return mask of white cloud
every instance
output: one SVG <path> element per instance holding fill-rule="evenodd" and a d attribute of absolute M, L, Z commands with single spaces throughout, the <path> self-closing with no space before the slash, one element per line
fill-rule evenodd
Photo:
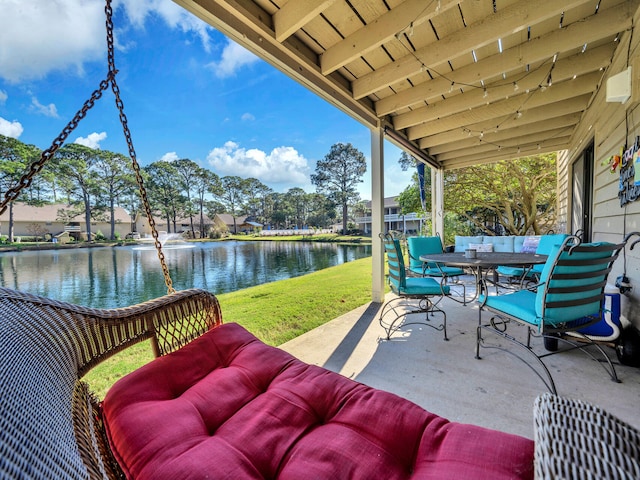
<path fill-rule="evenodd" d="M 52 103 L 46 106 L 42 104 L 38 101 L 36 97 L 32 97 L 31 110 L 46 116 L 55 118 L 59 118 L 56 106 Z"/>
<path fill-rule="evenodd" d="M 180 158 L 177 154 L 176 152 L 166 152 L 160 159 L 160 161 L 165 161 L 169 162 L 177 160 Z"/>
<path fill-rule="evenodd" d="M 16 121 L 11 122 L 1 117 L 0 118 L 0 134 L 9 137 L 18 139 L 24 130 L 21 123 Z"/>
<path fill-rule="evenodd" d="M 129 21 L 135 26 L 139 28 L 144 28 L 144 24 L 148 16 L 155 14 L 164 20 L 170 28 L 178 28 L 184 32 L 193 32 L 199 37 L 206 52 L 210 52 L 211 48 L 211 39 L 209 33 L 210 26 L 171 0 L 123 0 L 122 3 L 124 7 Z"/>
<path fill-rule="evenodd" d="M 250 113 L 247 112 L 242 115 L 241 118 L 242 121 L 251 121 L 255 120 L 255 116 Z"/>
<path fill-rule="evenodd" d="M 234 142 L 228 141 L 223 146 L 212 149 L 207 156 L 207 160 L 217 174 L 221 176 L 235 175 L 245 178 L 253 177 L 268 185 L 277 184 L 306 187 L 310 184 L 308 161 L 292 147 L 283 146 L 275 148 L 269 153 L 256 149 L 244 149 Z"/>
<path fill-rule="evenodd" d="M 0 76 L 11 83 L 44 78 L 50 71 L 75 69 L 79 74 L 83 74 L 83 64 L 88 61 L 104 61 L 106 46 L 104 30 L 105 26 L 104 5 L 103 0 L 42 0 L 36 1 L 14 0 L 0 0 Z M 208 53 L 211 49 L 210 26 L 170 0 L 115 0 L 113 6 L 114 12 L 123 6 L 129 23 L 116 25 L 118 30 L 126 29 L 131 25 L 142 29 L 148 16 L 156 14 L 172 28 L 178 28 L 185 32 L 193 32 L 201 39 L 203 47 Z"/>
<path fill-rule="evenodd" d="M 97 133 L 95 132 L 90 134 L 86 137 L 79 137 L 73 142 L 87 147 L 95 149 L 100 149 L 100 142 L 107 138 L 106 132 Z"/>
<path fill-rule="evenodd" d="M 8 98 L 8 94 L 5 91 L 1 90 L 0 91 L 0 104 L 4 104 Z"/>
<path fill-rule="evenodd" d="M 0 0 L 0 70 L 0 76 L 13 83 L 23 80 L 43 78 L 50 70 L 74 68 L 81 73 L 83 62 L 101 57 L 105 47 L 104 35 L 95 33 L 104 31 L 104 7 L 101 1 L 73 0 L 58 0 L 31 2 L 16 0 Z"/>
<path fill-rule="evenodd" d="M 258 61 L 259 58 L 238 44 L 229 40 L 223 49 L 221 56 L 220 61 L 216 62 L 210 62 L 207 66 L 213 70 L 215 75 L 219 78 L 225 78 L 233 76 L 243 67 L 250 65 Z"/>

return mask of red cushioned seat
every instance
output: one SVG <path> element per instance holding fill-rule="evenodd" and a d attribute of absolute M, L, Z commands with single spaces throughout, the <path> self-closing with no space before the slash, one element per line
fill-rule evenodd
<path fill-rule="evenodd" d="M 103 402 L 104 420 L 113 452 L 129 478 L 144 479 L 211 478 L 352 479 L 500 479 L 533 478 L 533 442 L 528 439 L 471 425 L 449 422 L 396 395 L 369 387 L 322 368 L 303 363 L 282 350 L 265 345 L 239 325 L 231 323 L 216 328 L 174 353 L 157 359 L 120 380 L 110 389 Z"/>

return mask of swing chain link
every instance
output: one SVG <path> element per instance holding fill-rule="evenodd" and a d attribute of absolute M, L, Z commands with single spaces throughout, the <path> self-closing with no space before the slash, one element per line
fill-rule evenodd
<path fill-rule="evenodd" d="M 89 99 L 85 102 L 83 106 L 75 115 L 71 121 L 67 124 L 59 135 L 53 142 L 51 146 L 42 152 L 39 160 L 32 163 L 29 168 L 29 171 L 22 175 L 22 176 L 15 186 L 7 190 L 0 206 L 0 216 L 5 212 L 9 203 L 15 201 L 23 189 L 27 188 L 31 185 L 33 177 L 40 173 L 46 163 L 53 157 L 55 153 L 64 143 L 67 138 L 77 126 L 80 121 L 85 117 L 87 112 L 93 107 L 96 101 L 101 98 L 103 93 L 109 87 L 109 80 L 105 79 L 100 82 L 99 88 L 94 91 Z"/>
<path fill-rule="evenodd" d="M 132 164 L 139 190 L 140 195 L 151 231 L 157 253 L 161 266 L 168 294 L 175 293 L 170 275 L 165 259 L 155 222 L 152 213 L 140 168 L 137 158 L 130 131 L 128 125 L 128 121 L 124 111 L 124 105 L 120 96 L 120 91 L 115 78 L 118 71 L 115 66 L 114 43 L 113 33 L 114 29 L 112 18 L 113 11 L 111 5 L 111 0 L 107 0 L 105 5 L 107 38 L 109 78 L 112 90 L 114 94 L 119 115 Z"/>
<path fill-rule="evenodd" d="M 52 159 L 57 150 L 63 145 L 68 137 L 110 85 L 115 97 L 120 119 L 123 129 L 136 179 L 155 245 L 161 265 L 168 294 L 175 293 L 167 266 L 151 209 L 133 144 L 132 139 L 120 94 L 115 78 L 118 72 L 115 67 L 113 27 L 111 0 L 106 0 L 105 6 L 108 53 L 108 71 L 107 78 L 101 81 L 98 87 L 53 142 L 51 146 L 42 152 L 39 160 L 32 162 L 28 170 L 20 179 L 14 187 L 8 188 L 0 205 L 0 216 L 6 211 L 8 204 L 16 200 L 23 189 L 31 185 L 33 177 L 39 173 L 47 162 Z"/>

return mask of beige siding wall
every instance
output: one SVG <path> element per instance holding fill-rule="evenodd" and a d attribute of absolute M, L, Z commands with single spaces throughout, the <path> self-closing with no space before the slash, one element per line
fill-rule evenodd
<path fill-rule="evenodd" d="M 23 237 L 30 237 L 34 235 L 30 231 L 31 225 L 36 223 L 42 227 L 48 233 L 56 235 L 65 230 L 65 224 L 60 222 L 28 222 L 16 221 L 14 224 L 14 236 Z M 91 228 L 94 234 L 100 231 L 107 237 L 110 235 L 110 223 L 105 223 L 99 222 L 97 223 L 92 223 Z M 123 238 L 130 230 L 130 223 L 115 223 L 115 231 Z M 8 225 L 3 223 L 1 232 L 4 236 L 8 234 Z M 81 222 L 80 227 L 82 231 L 86 230 L 85 224 Z"/>
<path fill-rule="evenodd" d="M 585 114 L 568 150 L 560 153 L 558 160 L 558 173 L 559 223 L 567 232 L 571 230 L 572 166 L 592 140 L 595 148 L 593 201 L 592 208 L 592 240 L 618 242 L 622 240 L 624 232 L 640 231 L 640 199 L 621 208 L 618 197 L 619 183 L 619 169 L 612 175 L 606 162 L 611 155 L 618 154 L 621 146 L 633 144 L 637 135 L 640 135 L 640 98 L 634 96 L 624 104 L 606 102 L 606 81 L 604 81 Z M 632 252 L 627 248 L 625 254 L 618 259 L 608 281 L 613 284 L 617 276 L 621 275 L 626 262 L 626 272 L 631 281 L 633 288 L 631 295 L 622 297 L 623 309 L 623 317 L 640 328 L 640 248 L 636 247 Z M 634 88 L 640 90 L 640 34 L 636 31 L 628 48 L 631 32 L 625 32 L 621 37 L 621 46 L 608 71 L 608 75 L 614 75 L 626 69 L 628 62 L 634 66 L 633 77 Z M 635 14 L 634 25 L 640 20 L 640 9 Z M 627 61 L 628 50 L 630 54 Z"/>

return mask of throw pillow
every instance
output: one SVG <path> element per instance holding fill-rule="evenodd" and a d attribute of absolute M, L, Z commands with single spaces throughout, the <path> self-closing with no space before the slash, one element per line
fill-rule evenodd
<path fill-rule="evenodd" d="M 481 253 L 489 253 L 493 252 L 493 245 L 492 243 L 482 244 L 477 244 L 469 243 L 469 248 Z"/>
<path fill-rule="evenodd" d="M 536 253 L 540 240 L 540 236 L 529 236 L 525 237 L 521 251 L 521 253 Z"/>

